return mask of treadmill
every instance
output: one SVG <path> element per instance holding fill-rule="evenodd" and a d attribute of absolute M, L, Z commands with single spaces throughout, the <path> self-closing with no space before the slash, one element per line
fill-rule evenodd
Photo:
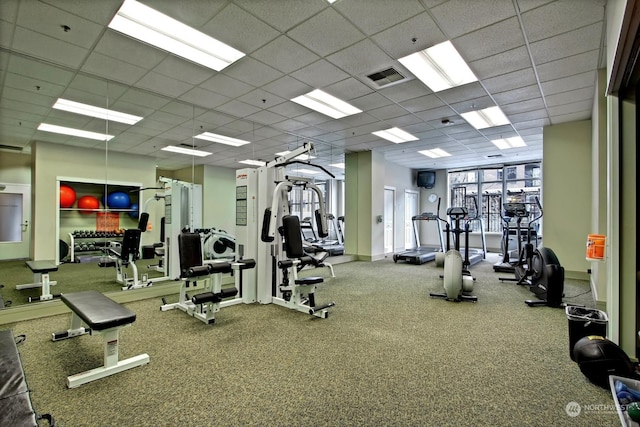
<path fill-rule="evenodd" d="M 414 249 L 407 250 L 393 255 L 393 259 L 396 264 L 399 261 L 405 261 L 409 263 L 419 265 L 434 260 L 436 256 L 436 253 L 445 251 L 443 233 L 440 219 L 438 215 L 430 212 L 425 212 L 414 216 L 412 218 L 413 229 L 417 247 Z M 424 246 L 420 245 L 419 233 L 417 224 L 421 221 L 436 221 L 439 236 L 440 246 Z M 439 201 L 438 203 L 438 211 L 439 209 Z"/>

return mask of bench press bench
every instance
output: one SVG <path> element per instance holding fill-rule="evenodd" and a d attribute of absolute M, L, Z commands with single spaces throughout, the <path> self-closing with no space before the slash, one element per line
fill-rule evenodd
<path fill-rule="evenodd" d="M 41 287 L 42 289 L 42 295 L 38 297 L 29 297 L 28 302 L 52 300 L 54 298 L 59 297 L 59 294 L 51 294 L 50 287 L 56 285 L 58 281 L 50 281 L 49 277 L 49 273 L 58 270 L 58 267 L 53 260 L 29 261 L 25 262 L 26 266 L 34 273 L 34 283 L 17 285 L 15 290 L 18 290 Z"/>
<path fill-rule="evenodd" d="M 49 414 L 36 414 L 30 398 L 30 391 L 27 385 L 19 353 L 17 349 L 16 340 L 11 330 L 0 330 L 0 425 L 4 426 L 19 427 L 27 426 L 38 427 L 38 420 L 43 419 L 47 420 L 50 426 L 55 426 L 54 418 Z"/>
<path fill-rule="evenodd" d="M 69 388 L 74 388 L 86 383 L 118 373 L 128 369 L 149 363 L 149 357 L 146 353 L 119 361 L 118 350 L 119 329 L 129 326 L 136 320 L 136 314 L 132 311 L 94 290 L 89 290 L 75 293 L 61 294 L 61 299 L 71 310 L 70 329 L 52 334 L 52 341 L 56 341 L 86 334 L 102 334 L 104 343 L 104 362 L 103 366 L 84 372 L 69 376 L 66 383 Z M 84 323 L 87 327 L 82 326 Z"/>

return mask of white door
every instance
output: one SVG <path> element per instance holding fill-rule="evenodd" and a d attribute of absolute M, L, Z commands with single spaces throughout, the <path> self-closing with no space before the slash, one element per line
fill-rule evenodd
<path fill-rule="evenodd" d="M 416 237 L 413 224 L 412 217 L 418 214 L 418 193 L 411 191 L 405 191 L 405 223 L 404 227 L 405 233 L 405 249 L 412 249 L 418 247 L 418 242 L 416 241 Z"/>
<path fill-rule="evenodd" d="M 23 259 L 29 257 L 30 247 L 30 234 L 31 196 L 31 186 L 24 184 L 0 184 L 0 260 Z"/>
<path fill-rule="evenodd" d="M 384 195 L 384 247 L 385 255 L 394 252 L 394 218 L 395 212 L 394 208 L 395 190 L 390 188 L 385 188 Z"/>

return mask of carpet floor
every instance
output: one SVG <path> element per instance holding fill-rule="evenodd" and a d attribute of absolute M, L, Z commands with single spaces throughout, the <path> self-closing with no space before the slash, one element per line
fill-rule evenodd
<path fill-rule="evenodd" d="M 455 303 L 429 297 L 429 291 L 442 291 L 441 271 L 433 262 L 419 266 L 384 260 L 373 262 L 351 262 L 334 266 L 336 278 L 327 277 L 316 293 L 317 302 L 336 301 L 325 320 L 273 305 L 237 305 L 221 309 L 214 325 L 207 325 L 177 310 L 160 312 L 160 297 L 125 304 L 138 315 L 135 324 L 121 331 L 120 359 L 148 352 L 150 364 L 67 390 L 65 377 L 103 364 L 102 338 L 87 336 L 51 343 L 51 332 L 67 329 L 68 314 L 1 326 L 28 337 L 19 348 L 35 409 L 53 414 L 59 426 L 293 426 L 302 425 L 341 426 L 619 426 L 611 392 L 589 383 L 569 356 L 568 322 L 564 310 L 546 307 L 530 308 L 523 301 L 533 296 L 525 287 L 499 282 L 489 260 L 472 267 L 478 303 Z M 565 286 L 566 301 L 594 306 L 587 281 L 567 280 Z M 574 402 L 580 406 L 580 415 L 569 416 L 565 408 Z M 327 276 L 327 269 L 311 273 Z"/>

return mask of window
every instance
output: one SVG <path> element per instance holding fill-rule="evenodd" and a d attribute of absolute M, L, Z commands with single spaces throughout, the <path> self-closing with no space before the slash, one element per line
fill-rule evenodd
<path fill-rule="evenodd" d="M 469 216 L 474 217 L 476 210 L 476 202 L 482 225 L 486 232 L 502 232 L 503 225 L 501 217 L 502 203 L 507 202 L 523 202 L 529 204 L 530 218 L 538 217 L 541 213 L 535 198 L 541 199 L 541 163 L 528 163 L 527 164 L 509 165 L 498 167 L 448 172 L 449 181 L 450 199 L 449 206 L 465 206 L 469 211 Z M 472 226 L 472 231 L 479 231 L 480 221 L 473 221 Z M 483 195 L 478 200 L 478 194 Z"/>

